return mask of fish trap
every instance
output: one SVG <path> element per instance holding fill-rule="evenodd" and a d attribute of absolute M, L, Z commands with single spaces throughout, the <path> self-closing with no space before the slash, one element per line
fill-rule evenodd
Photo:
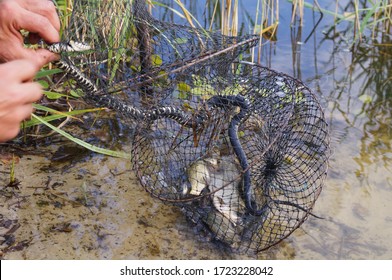
<path fill-rule="evenodd" d="M 309 214 L 321 191 L 326 174 L 329 151 L 328 129 L 321 108 L 315 97 L 307 87 L 294 78 L 258 65 L 240 62 L 237 74 L 216 83 L 210 78 L 204 86 L 224 95 L 214 95 L 192 107 L 190 121 L 194 126 L 186 126 L 166 117 L 147 125 L 143 124 L 137 126 L 132 154 L 136 172 L 141 183 L 153 196 L 165 201 L 175 203 L 180 207 L 191 221 L 203 228 L 208 236 L 223 242 L 238 250 L 263 250 L 281 241 L 301 225 Z M 181 100 L 182 105 L 189 104 L 188 100 Z M 202 125 L 196 125 L 202 118 Z"/>
<path fill-rule="evenodd" d="M 120 113 L 123 121 L 135 127 L 131 156 L 134 168 L 141 185 L 155 198 L 179 207 L 201 235 L 223 243 L 237 251 L 259 251 L 267 249 L 285 238 L 301 225 L 309 215 L 322 189 L 328 165 L 329 141 L 327 125 L 321 107 L 311 90 L 295 78 L 243 60 L 247 51 L 257 43 L 258 36 L 229 37 L 201 29 L 173 24 L 156 20 L 147 12 L 144 1 L 85 1 L 76 1 L 70 23 L 64 34 L 65 40 L 51 49 L 62 54 L 58 65 L 74 78 L 84 91 L 86 101 L 113 109 Z"/>

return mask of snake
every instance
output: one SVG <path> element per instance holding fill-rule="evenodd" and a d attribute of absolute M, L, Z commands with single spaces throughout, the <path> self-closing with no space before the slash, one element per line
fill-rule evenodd
<path fill-rule="evenodd" d="M 162 106 L 150 109 L 139 109 L 122 102 L 109 95 L 101 94 L 99 90 L 93 82 L 88 78 L 76 67 L 62 58 L 61 58 L 54 63 L 78 83 L 86 94 L 99 105 L 113 109 L 122 113 L 126 116 L 137 120 L 152 121 L 163 118 L 169 118 L 184 126 L 195 128 L 199 127 L 203 124 L 204 116 L 191 117 L 185 114 L 181 109 L 171 106 Z M 240 112 L 234 115 L 231 120 L 228 129 L 228 134 L 230 143 L 242 169 L 243 177 L 243 190 L 245 205 L 249 213 L 258 216 L 264 214 L 265 206 L 258 210 L 252 198 L 251 185 L 251 178 L 249 164 L 245 153 L 238 136 L 238 130 L 239 126 L 249 114 L 250 108 L 250 103 L 248 99 L 241 95 L 218 95 L 211 96 L 207 101 L 207 105 L 212 108 L 217 108 L 240 107 Z M 54 53 L 59 54 L 66 52 L 81 52 L 90 50 L 90 46 L 80 42 L 70 41 L 68 42 L 59 42 L 45 45 L 46 49 Z"/>
<path fill-rule="evenodd" d="M 250 110 L 250 101 L 243 96 L 239 95 L 216 95 L 208 99 L 207 103 L 212 107 L 220 107 L 225 108 L 229 106 L 240 107 L 240 112 L 233 116 L 230 122 L 228 129 L 228 134 L 231 145 L 236 156 L 239 161 L 243 174 L 243 190 L 245 205 L 248 211 L 255 215 L 261 215 L 265 210 L 256 210 L 253 202 L 251 188 L 251 180 L 250 169 L 247 157 L 244 151 L 238 136 L 238 129 L 241 122 L 247 117 Z"/>
<path fill-rule="evenodd" d="M 188 127 L 195 127 L 195 122 L 181 110 L 172 106 L 162 106 L 150 109 L 151 110 L 142 110 L 129 105 L 109 95 L 101 94 L 99 90 L 93 82 L 88 78 L 76 67 L 62 58 L 61 58 L 55 62 L 56 66 L 63 70 L 67 74 L 73 78 L 81 87 L 84 92 L 98 105 L 110 108 L 120 112 L 126 116 L 138 120 L 153 121 L 162 118 L 169 118 L 174 120 L 181 125 Z M 70 41 L 68 42 L 59 42 L 46 45 L 46 49 L 54 53 L 59 54 L 66 52 L 80 52 L 89 50 L 91 46 L 80 42 Z M 199 120 L 196 124 L 196 126 L 201 122 Z"/>

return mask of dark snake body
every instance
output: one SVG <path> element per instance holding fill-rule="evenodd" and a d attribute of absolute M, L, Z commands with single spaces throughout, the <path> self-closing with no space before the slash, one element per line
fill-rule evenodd
<path fill-rule="evenodd" d="M 264 211 L 264 209 L 256 210 L 252 202 L 251 184 L 250 167 L 245 153 L 238 137 L 238 128 L 240 124 L 247 116 L 250 109 L 250 104 L 249 100 L 244 97 L 240 95 L 229 95 L 225 96 L 217 95 L 210 98 L 207 102 L 211 107 L 222 107 L 224 108 L 228 106 L 232 107 L 232 106 L 240 108 L 240 112 L 232 117 L 228 129 L 228 133 L 231 145 L 240 163 L 242 169 L 243 175 L 243 190 L 246 209 L 253 215 L 261 215 Z"/>
<path fill-rule="evenodd" d="M 192 124 L 187 116 L 179 109 L 171 106 L 165 106 L 159 107 L 149 110 L 141 110 L 123 103 L 107 94 L 101 94 L 98 89 L 91 80 L 86 77 L 80 70 L 61 58 L 60 60 L 56 61 L 56 65 L 63 70 L 75 80 L 89 97 L 100 106 L 102 106 L 110 108 L 120 112 L 126 116 L 136 120 L 140 120 L 153 121 L 162 118 L 170 118 L 185 126 L 191 126 Z M 76 52 L 86 50 L 87 46 L 83 44 L 75 42 L 69 43 L 65 43 L 61 42 L 52 44 L 47 47 L 49 51 L 60 54 L 62 52 Z"/>
<path fill-rule="evenodd" d="M 126 116 L 136 120 L 153 121 L 162 118 L 170 118 L 185 126 L 191 126 L 191 123 L 189 119 L 182 111 L 177 108 L 169 106 L 158 107 L 150 110 L 141 110 L 123 103 L 109 95 L 101 94 L 94 84 L 88 79 L 84 75 L 81 71 L 63 60 L 59 60 L 56 64 L 59 68 L 63 69 L 66 73 L 75 79 L 77 83 L 81 86 L 84 92 L 97 104 L 101 106 L 110 108 L 120 112 Z"/>
<path fill-rule="evenodd" d="M 180 109 L 170 106 L 164 106 L 155 108 L 148 110 L 141 110 L 123 103 L 107 94 L 101 94 L 93 82 L 86 77 L 80 70 L 61 58 L 56 64 L 61 69 L 76 80 L 86 94 L 94 101 L 101 106 L 110 108 L 120 112 L 126 116 L 136 120 L 153 121 L 158 119 L 167 118 L 174 120 L 181 125 L 188 127 L 195 128 L 202 126 L 204 118 L 203 116 L 198 116 L 194 118 L 188 116 Z M 238 137 L 238 128 L 240 124 L 248 115 L 250 107 L 250 102 L 244 96 L 238 95 L 215 95 L 207 101 L 208 106 L 212 108 L 217 107 L 221 108 L 236 107 L 240 107 L 240 112 L 232 117 L 228 128 L 228 132 L 231 145 L 240 163 L 243 174 L 243 189 L 245 205 L 250 214 L 257 215 L 261 215 L 264 211 L 264 209 L 257 210 L 252 200 L 250 170 L 247 158 Z M 49 51 L 59 54 L 63 52 L 78 52 L 88 50 L 89 46 L 76 42 L 70 42 L 68 43 L 60 42 L 46 46 Z"/>

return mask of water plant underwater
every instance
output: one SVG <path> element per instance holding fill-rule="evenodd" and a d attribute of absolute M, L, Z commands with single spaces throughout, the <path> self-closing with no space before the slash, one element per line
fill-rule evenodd
<path fill-rule="evenodd" d="M 127 2 L 115 1 L 113 5 L 97 1 L 80 1 L 88 6 L 79 7 L 79 16 L 77 20 L 77 1 L 66 36 L 67 40 L 86 41 L 93 47 L 80 55 L 71 53 L 63 54 L 63 58 L 78 67 L 88 79 L 94 83 L 104 97 L 125 90 L 128 94 L 126 104 L 138 105 L 149 110 L 174 105 L 194 120 L 202 116 L 203 129 L 185 127 L 172 118 L 165 117 L 137 124 L 132 154 L 135 169 L 143 186 L 154 196 L 164 201 L 174 203 L 180 207 L 190 220 L 201 228 L 201 232 L 238 250 L 263 250 L 282 240 L 301 224 L 309 214 L 320 192 L 325 175 L 328 155 L 328 138 L 326 125 L 320 108 L 315 98 L 308 88 L 300 82 L 288 76 L 252 63 L 241 62 L 237 57 L 252 45 L 239 45 L 221 53 L 204 51 L 214 49 L 224 49 L 250 38 L 238 37 L 234 39 L 203 30 L 190 28 L 182 33 L 175 30 L 175 25 L 165 25 L 145 15 L 132 15 L 132 11 Z M 244 150 L 249 166 L 247 170 L 236 155 L 228 132 L 228 126 L 238 112 L 238 108 L 229 104 L 207 104 L 216 91 L 226 96 L 245 96 L 250 102 L 250 112 L 237 128 L 237 137 Z M 249 170 L 251 175 L 251 204 L 264 211 L 255 215 L 251 207 L 244 205 L 244 188 L 241 178 Z M 128 18 L 139 20 L 142 26 L 156 32 L 149 38 L 137 38 L 138 30 Z M 36 116 L 35 120 L 48 125 L 52 119 L 89 112 L 81 110 L 71 113 L 57 113 L 44 118 Z M 80 140 L 79 143 L 95 151 L 129 158 L 130 154 L 98 149 Z M 109 25 L 98 19 L 104 10 L 113 23 Z M 79 141 L 52 124 L 52 128 L 74 141 Z M 114 16 L 118 11 L 116 5 L 124 5 L 122 10 L 127 16 Z M 140 44 L 143 40 L 153 42 L 154 46 L 144 45 L 145 50 L 140 50 Z M 40 75 L 52 75 L 59 70 L 47 70 Z M 37 105 L 38 109 L 54 113 L 52 109 Z M 71 95 L 78 98 L 83 92 L 73 90 Z M 133 30 L 133 34 L 125 34 L 125 30 Z M 173 56 L 166 57 L 168 49 Z M 100 108 L 110 104 L 98 104 Z M 32 121 L 25 126 L 37 124 Z M 123 113 L 128 122 L 130 117 Z M 148 57 L 147 62 L 141 57 Z"/>

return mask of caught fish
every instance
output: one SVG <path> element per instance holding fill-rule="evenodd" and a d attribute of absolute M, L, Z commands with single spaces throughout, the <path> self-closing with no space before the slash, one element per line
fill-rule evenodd
<path fill-rule="evenodd" d="M 187 170 L 189 183 L 183 187 L 184 193 L 188 193 L 192 195 L 199 195 L 207 188 L 211 195 L 213 206 L 228 220 L 236 226 L 240 222 L 239 213 L 243 213 L 245 207 L 239 193 L 239 189 L 242 179 L 239 164 L 234 161 L 232 157 L 228 156 L 218 156 L 199 160 L 189 167 L 188 172 Z"/>
<path fill-rule="evenodd" d="M 209 212 L 205 218 L 204 222 L 208 225 L 210 230 L 214 234 L 214 238 L 224 242 L 230 245 L 233 249 L 239 248 L 241 244 L 241 237 L 242 227 L 234 224 L 222 213 L 218 211 L 213 212 Z"/>

